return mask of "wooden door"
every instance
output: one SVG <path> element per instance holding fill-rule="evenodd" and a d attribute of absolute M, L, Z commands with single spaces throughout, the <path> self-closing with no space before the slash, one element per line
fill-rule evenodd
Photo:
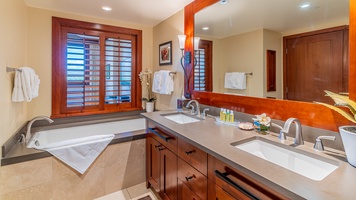
<path fill-rule="evenodd" d="M 151 137 L 148 136 L 146 139 L 146 170 L 147 188 L 151 186 L 155 189 L 156 193 L 160 191 L 160 153 L 159 149 L 163 148 L 163 146 L 158 142 Z"/>
<path fill-rule="evenodd" d="M 284 91 L 285 99 L 291 100 L 311 102 L 315 101 L 319 101 L 332 103 L 331 98 L 325 96 L 324 90 L 329 90 L 337 93 L 340 92 L 344 92 L 348 90 L 348 56 L 347 54 L 348 28 L 344 26 L 302 34 L 300 34 L 293 36 L 284 37 L 285 52 L 284 73 Z"/>
<path fill-rule="evenodd" d="M 170 151 L 169 149 L 165 148 L 165 149 L 161 151 L 161 177 L 160 181 L 161 185 L 161 189 L 160 196 L 164 199 L 174 200 L 178 199 L 177 194 L 178 196 L 178 192 L 177 171 L 177 155 Z"/>

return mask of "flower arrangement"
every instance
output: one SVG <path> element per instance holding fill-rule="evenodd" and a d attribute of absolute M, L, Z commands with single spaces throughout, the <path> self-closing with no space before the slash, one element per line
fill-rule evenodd
<path fill-rule="evenodd" d="M 140 80 L 142 85 L 146 85 L 147 93 L 147 97 L 143 97 L 142 100 L 143 101 L 149 102 L 153 102 L 157 99 L 156 98 L 153 94 L 151 89 L 151 85 L 152 81 L 151 78 L 152 72 L 148 69 L 144 70 L 146 71 L 141 71 L 138 76 L 139 76 Z"/>
<path fill-rule="evenodd" d="M 349 99 L 349 96 L 345 94 L 338 94 L 325 90 L 326 96 L 328 96 L 332 98 L 335 102 L 335 105 L 330 105 L 325 103 L 317 102 L 313 102 L 319 104 L 320 104 L 329 108 L 337 112 L 350 121 L 354 123 L 356 123 L 356 102 L 353 101 Z M 351 111 L 352 115 L 349 113 L 337 107 L 337 106 L 341 106 L 346 107 Z"/>
<path fill-rule="evenodd" d="M 252 118 L 254 121 L 254 126 L 257 130 L 262 131 L 268 131 L 270 127 L 270 123 L 271 121 L 270 117 L 269 117 L 264 113 L 260 115 L 256 115 L 255 114 L 256 118 Z"/>

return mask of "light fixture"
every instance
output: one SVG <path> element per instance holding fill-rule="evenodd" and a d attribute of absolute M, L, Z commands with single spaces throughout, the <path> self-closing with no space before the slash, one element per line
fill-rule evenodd
<path fill-rule="evenodd" d="M 305 4 L 300 5 L 300 8 L 307 8 L 311 5 L 307 3 Z"/>
<path fill-rule="evenodd" d="M 179 46 L 182 53 L 181 62 L 181 66 L 184 72 L 185 80 L 186 81 L 185 86 L 185 96 L 186 98 L 190 98 L 189 87 L 189 81 L 190 75 L 189 77 L 185 67 L 185 64 L 190 64 L 191 62 L 191 52 L 189 51 L 184 52 L 185 45 L 186 35 L 178 35 L 179 42 Z M 194 37 L 194 51 L 198 51 L 199 47 L 199 43 L 200 39 L 199 37 Z M 195 57 L 194 56 L 194 60 L 193 69 L 196 65 L 197 61 Z"/>
<path fill-rule="evenodd" d="M 102 6 L 102 9 L 106 11 L 111 11 L 113 9 L 111 7 L 107 6 Z"/>
<path fill-rule="evenodd" d="M 202 30 L 204 30 L 205 31 L 211 29 L 207 26 L 203 27 L 202 26 Z"/>

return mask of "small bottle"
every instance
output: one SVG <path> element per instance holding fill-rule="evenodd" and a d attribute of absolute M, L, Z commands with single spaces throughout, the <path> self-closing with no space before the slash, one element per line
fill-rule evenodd
<path fill-rule="evenodd" d="M 221 108 L 220 113 L 220 120 L 223 120 L 223 108 Z"/>
<path fill-rule="evenodd" d="M 229 122 L 230 121 L 229 116 L 230 118 L 230 110 L 227 110 L 226 113 L 225 118 L 225 122 Z"/>
<path fill-rule="evenodd" d="M 226 109 L 223 109 L 223 112 L 222 121 L 225 121 L 226 115 Z"/>
<path fill-rule="evenodd" d="M 233 124 L 234 120 L 234 113 L 232 109 L 230 112 L 230 122 L 232 122 Z"/>

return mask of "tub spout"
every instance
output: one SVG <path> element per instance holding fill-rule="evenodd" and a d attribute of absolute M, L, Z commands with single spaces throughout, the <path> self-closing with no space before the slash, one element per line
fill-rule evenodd
<path fill-rule="evenodd" d="M 27 126 L 27 130 L 25 138 L 26 143 L 28 143 L 32 136 L 31 133 L 32 124 L 36 121 L 39 120 L 45 120 L 49 122 L 50 123 L 54 122 L 53 121 L 53 120 L 46 116 L 38 116 L 36 117 L 35 117 L 31 120 L 29 122 Z"/>

